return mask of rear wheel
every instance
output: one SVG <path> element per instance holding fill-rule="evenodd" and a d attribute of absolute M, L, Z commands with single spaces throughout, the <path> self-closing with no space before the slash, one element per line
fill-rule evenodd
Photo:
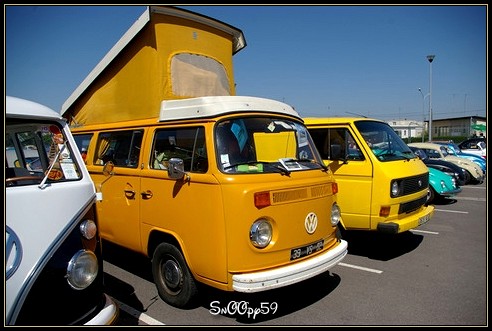
<path fill-rule="evenodd" d="M 160 296 L 165 302 L 175 307 L 182 308 L 189 306 L 193 302 L 197 295 L 198 290 L 194 279 L 190 271 L 180 250 L 173 245 L 165 243 L 161 243 L 155 250 L 152 261 L 152 267 L 153 277 Z"/>

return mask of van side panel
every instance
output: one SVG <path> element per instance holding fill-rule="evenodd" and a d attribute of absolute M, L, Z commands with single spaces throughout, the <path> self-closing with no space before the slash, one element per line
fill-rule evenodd
<path fill-rule="evenodd" d="M 133 250 L 141 250 L 139 215 L 140 197 L 141 192 L 140 187 L 141 178 L 138 175 L 139 169 L 119 169 L 118 174 L 112 177 L 112 179 L 105 182 L 106 177 L 101 172 L 103 168 L 99 166 L 99 171 L 95 171 L 91 170 L 91 175 L 103 198 L 97 202 L 98 216 L 100 220 L 100 231 L 102 237 Z M 103 181 L 105 185 L 100 185 Z"/>
<path fill-rule="evenodd" d="M 190 174 L 191 178 L 190 182 L 170 180 L 166 171 L 154 170 L 147 170 L 142 172 L 142 191 L 152 192 L 151 198 L 141 200 L 141 209 L 140 220 L 142 224 L 142 250 L 147 250 L 147 242 L 153 230 L 171 234 L 178 240 L 189 267 L 198 278 L 203 277 L 223 283 L 227 282 L 227 255 L 225 229 L 227 228 L 224 218 L 224 207 L 220 198 L 222 194 L 221 189 L 215 177 L 210 174 Z"/>
<path fill-rule="evenodd" d="M 350 220 L 351 227 L 359 229 L 369 229 L 371 226 L 371 218 L 367 216 L 373 214 L 373 177 L 371 159 L 367 159 L 357 162 L 350 162 L 350 165 L 342 165 L 340 161 L 336 161 L 324 160 L 325 164 L 329 166 L 336 178 L 340 192 L 337 197 L 338 202 L 343 208 L 342 210 L 343 216 L 341 221 L 342 225 L 347 226 L 346 221 Z"/>

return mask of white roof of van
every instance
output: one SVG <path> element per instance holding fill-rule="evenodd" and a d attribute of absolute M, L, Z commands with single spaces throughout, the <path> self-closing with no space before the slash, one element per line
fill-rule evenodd
<path fill-rule="evenodd" d="M 175 100 L 166 100 L 161 102 L 159 121 L 164 121 L 213 117 L 229 113 L 240 112 L 259 112 L 275 113 L 293 116 L 299 118 L 301 117 L 292 107 L 284 103 L 275 100 L 256 97 L 244 96 L 212 96 L 208 97 L 203 97 Z"/>
<path fill-rule="evenodd" d="M 5 109 L 6 117 L 25 118 L 40 118 L 62 120 L 63 118 L 59 113 L 48 107 L 35 102 L 24 99 L 11 96 L 6 96 L 6 105 Z"/>

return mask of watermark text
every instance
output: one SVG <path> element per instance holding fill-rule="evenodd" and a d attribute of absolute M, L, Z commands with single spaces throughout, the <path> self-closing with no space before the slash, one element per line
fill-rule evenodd
<path fill-rule="evenodd" d="M 210 303 L 210 313 L 213 315 L 224 314 L 233 315 L 237 314 L 240 315 L 244 315 L 250 318 L 255 319 L 259 315 L 276 314 L 279 305 L 275 302 L 261 302 L 259 307 L 252 307 L 249 302 L 245 301 L 230 301 L 226 306 L 221 306 L 220 301 L 214 301 Z"/>

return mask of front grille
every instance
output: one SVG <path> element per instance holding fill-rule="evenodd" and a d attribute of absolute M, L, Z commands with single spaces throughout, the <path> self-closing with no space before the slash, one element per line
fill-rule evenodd
<path fill-rule="evenodd" d="M 274 192 L 273 195 L 273 203 L 275 204 L 285 202 L 300 200 L 306 199 L 307 197 L 307 191 L 304 187 L 303 189 L 293 190 L 288 191 Z"/>
<path fill-rule="evenodd" d="M 418 192 L 428 188 L 429 182 L 429 175 L 430 174 L 426 173 L 424 174 L 412 177 L 405 178 L 401 180 L 402 193 L 401 196 L 402 196 Z"/>
<path fill-rule="evenodd" d="M 407 213 L 409 213 L 418 209 L 425 204 L 427 200 L 427 196 L 426 195 L 421 198 L 405 203 L 400 204 L 399 210 L 398 214 Z"/>
<path fill-rule="evenodd" d="M 331 195 L 332 191 L 331 184 L 327 185 L 320 185 L 309 188 L 303 188 L 280 191 L 272 192 L 272 200 L 273 204 L 277 204 L 295 201 L 300 201 L 313 198 L 318 198 Z"/>

